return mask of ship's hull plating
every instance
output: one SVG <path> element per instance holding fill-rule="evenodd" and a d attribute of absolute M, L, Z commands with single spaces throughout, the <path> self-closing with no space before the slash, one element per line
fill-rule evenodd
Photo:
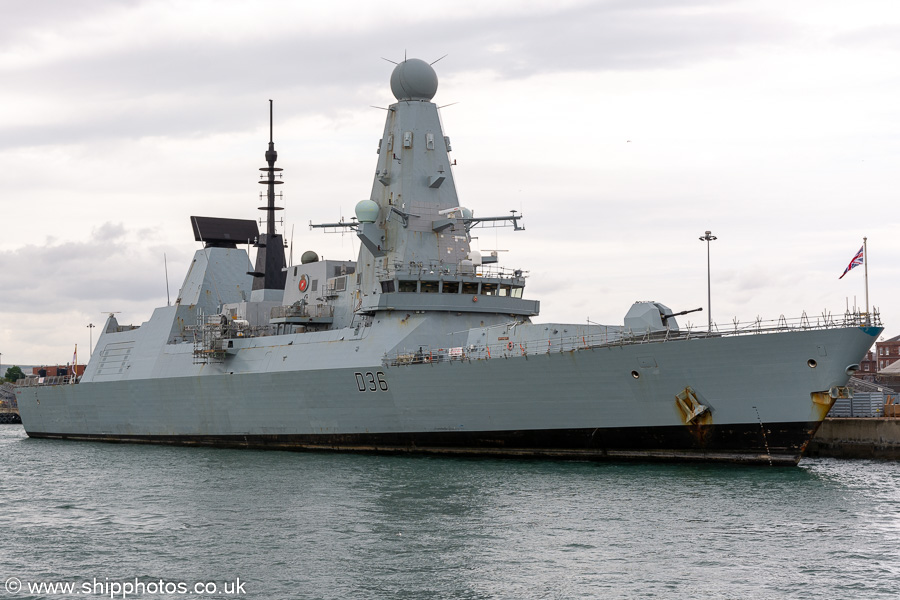
<path fill-rule="evenodd" d="M 589 459 L 717 460 L 795 465 L 831 405 L 820 394 L 848 382 L 846 368 L 860 359 L 880 329 L 852 328 L 675 341 L 594 348 L 577 351 L 493 359 L 385 367 L 377 363 L 350 368 L 277 371 L 236 374 L 207 370 L 203 376 L 142 379 L 60 386 L 37 386 L 18 389 L 19 405 L 28 434 L 33 437 L 255 448 L 563 457 Z M 692 422 L 679 410 L 675 397 L 688 388 L 709 411 Z M 340 352 L 340 344 L 330 343 L 319 350 Z"/>
<path fill-rule="evenodd" d="M 797 441 L 811 438 L 820 423 L 766 423 L 765 430 L 758 424 L 719 426 L 701 426 L 688 433 L 681 427 L 646 427 L 464 432 L 410 432 L 367 434 L 177 435 L 69 434 L 29 432 L 31 437 L 85 441 L 98 441 L 273 450 L 367 452 L 391 454 L 429 454 L 606 460 L 713 461 L 757 463 L 776 465 L 796 465 L 805 446 Z"/>

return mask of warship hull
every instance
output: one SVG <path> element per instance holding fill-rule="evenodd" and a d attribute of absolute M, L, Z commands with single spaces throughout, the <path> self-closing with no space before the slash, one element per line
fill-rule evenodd
<path fill-rule="evenodd" d="M 849 327 L 845 328 L 603 346 L 470 360 L 430 361 L 392 366 L 379 359 L 350 368 L 282 369 L 298 353 L 317 355 L 316 363 L 348 364 L 347 353 L 359 354 L 365 340 L 324 342 L 321 348 L 299 347 L 287 343 L 254 348 L 276 357 L 265 372 L 241 372 L 238 355 L 231 364 L 198 366 L 195 375 L 18 388 L 18 401 L 28 434 L 33 437 L 253 448 L 554 457 L 584 459 L 712 460 L 795 465 L 833 402 L 829 391 L 847 384 L 848 370 L 870 346 L 880 328 Z M 687 389 L 708 411 L 690 423 L 677 399 Z"/>

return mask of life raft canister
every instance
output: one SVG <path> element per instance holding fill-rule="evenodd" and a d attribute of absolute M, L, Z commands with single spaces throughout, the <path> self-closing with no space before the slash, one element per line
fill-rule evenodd
<path fill-rule="evenodd" d="M 300 292 L 305 292 L 308 286 L 308 279 L 307 275 L 302 275 L 300 279 L 298 284 L 298 288 Z"/>

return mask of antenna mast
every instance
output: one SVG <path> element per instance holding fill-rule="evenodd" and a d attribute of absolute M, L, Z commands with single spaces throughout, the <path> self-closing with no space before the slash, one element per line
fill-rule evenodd
<path fill-rule="evenodd" d="M 283 291 L 286 278 L 284 245 L 282 236 L 277 234 L 275 230 L 275 212 L 284 208 L 275 205 L 275 186 L 284 183 L 281 179 L 281 168 L 275 167 L 277 156 L 273 139 L 273 100 L 270 99 L 270 138 L 265 156 L 268 166 L 259 169 L 266 174 L 261 176 L 259 183 L 266 186 L 266 203 L 258 209 L 266 212 L 266 231 L 260 235 L 256 245 L 258 249 L 254 271 L 253 290 L 276 290 Z M 280 192 L 277 197 L 282 198 Z"/>
<path fill-rule="evenodd" d="M 282 210 L 282 207 L 275 207 L 275 186 L 284 183 L 280 179 L 276 181 L 275 176 L 276 172 L 280 172 L 283 170 L 274 166 L 277 159 L 277 152 L 275 151 L 273 139 L 273 100 L 270 99 L 270 138 L 265 157 L 268 167 L 259 169 L 267 173 L 267 178 L 259 183 L 267 186 L 267 205 L 259 209 L 267 211 L 267 237 L 271 237 L 275 235 L 275 219 L 274 215 L 276 210 Z"/>

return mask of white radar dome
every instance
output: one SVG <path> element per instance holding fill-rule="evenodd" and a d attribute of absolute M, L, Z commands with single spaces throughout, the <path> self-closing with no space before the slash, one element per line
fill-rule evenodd
<path fill-rule="evenodd" d="M 397 100 L 421 100 L 430 101 L 435 95 L 438 85 L 438 79 L 435 71 L 428 63 L 419 59 L 407 59 L 396 66 L 392 73 L 390 81 L 392 92 Z"/>
<path fill-rule="evenodd" d="M 369 199 L 359 201 L 355 208 L 355 212 L 357 219 L 360 223 L 373 223 L 377 220 L 379 213 L 379 205 L 375 202 Z"/>

